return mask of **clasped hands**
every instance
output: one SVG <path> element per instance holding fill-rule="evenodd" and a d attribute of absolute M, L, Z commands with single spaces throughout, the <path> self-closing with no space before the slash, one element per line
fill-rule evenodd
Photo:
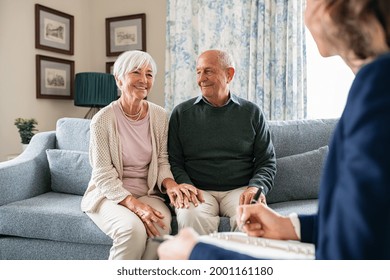
<path fill-rule="evenodd" d="M 189 208 L 191 201 L 195 207 L 201 203 L 205 202 L 203 196 L 203 192 L 192 185 L 183 183 L 184 184 L 178 184 L 174 183 L 172 184 L 168 184 L 165 186 L 170 200 L 170 204 L 177 208 Z"/>

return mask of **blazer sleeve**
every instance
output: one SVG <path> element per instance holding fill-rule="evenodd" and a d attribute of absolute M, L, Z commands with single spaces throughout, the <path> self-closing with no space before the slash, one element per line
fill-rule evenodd
<path fill-rule="evenodd" d="M 316 240 L 317 238 L 316 234 L 316 229 L 317 215 L 299 215 L 298 217 L 300 222 L 301 236 L 301 240 L 302 242 L 316 244 Z"/>
<path fill-rule="evenodd" d="M 189 258 L 191 260 L 257 260 L 254 257 L 229 250 L 213 245 L 200 242 L 195 245 L 195 246 L 192 251 Z"/>

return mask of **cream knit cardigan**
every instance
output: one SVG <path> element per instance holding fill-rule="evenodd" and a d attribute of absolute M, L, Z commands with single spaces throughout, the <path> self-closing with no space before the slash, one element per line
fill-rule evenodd
<path fill-rule="evenodd" d="M 122 147 L 118 131 L 116 118 L 114 113 L 113 104 L 120 101 L 115 101 L 98 112 L 93 118 L 90 125 L 90 138 L 89 157 L 92 168 L 92 175 L 87 189 L 82 199 L 81 206 L 82 211 L 89 212 L 95 212 L 100 202 L 105 198 L 117 203 L 121 202 L 131 193 L 123 187 L 122 179 L 123 175 Z M 173 178 L 168 160 L 167 146 L 168 118 L 166 111 L 161 107 L 148 101 L 150 120 L 150 124 L 152 144 L 152 158 L 149 167 L 147 182 L 149 188 L 148 195 L 160 195 L 164 192 L 161 188 L 162 181 L 167 178 Z"/>

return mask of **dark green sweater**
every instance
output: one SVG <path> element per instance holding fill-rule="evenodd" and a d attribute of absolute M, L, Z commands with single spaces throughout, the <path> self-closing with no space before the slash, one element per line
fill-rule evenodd
<path fill-rule="evenodd" d="M 276 163 L 274 149 L 266 122 L 263 114 L 257 105 L 236 96 L 232 95 L 229 103 L 222 107 L 213 107 L 200 98 L 193 98 L 175 107 L 170 118 L 168 143 L 169 159 L 174 177 L 178 183 L 189 183 L 200 189 L 206 190 L 225 191 L 244 186 L 263 186 L 266 193 L 271 189 L 276 171 Z"/>

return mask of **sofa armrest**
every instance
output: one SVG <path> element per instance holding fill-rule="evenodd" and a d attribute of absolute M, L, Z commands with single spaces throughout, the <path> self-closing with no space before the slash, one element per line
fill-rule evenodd
<path fill-rule="evenodd" d="M 50 176 L 49 167 L 46 154 L 46 149 L 51 149 L 55 148 L 55 131 L 45 132 L 37 133 L 32 139 L 26 150 L 19 156 L 9 161 L 1 162 L 0 165 L 0 206 L 8 203 L 33 197 L 46 192 L 50 190 Z"/>

